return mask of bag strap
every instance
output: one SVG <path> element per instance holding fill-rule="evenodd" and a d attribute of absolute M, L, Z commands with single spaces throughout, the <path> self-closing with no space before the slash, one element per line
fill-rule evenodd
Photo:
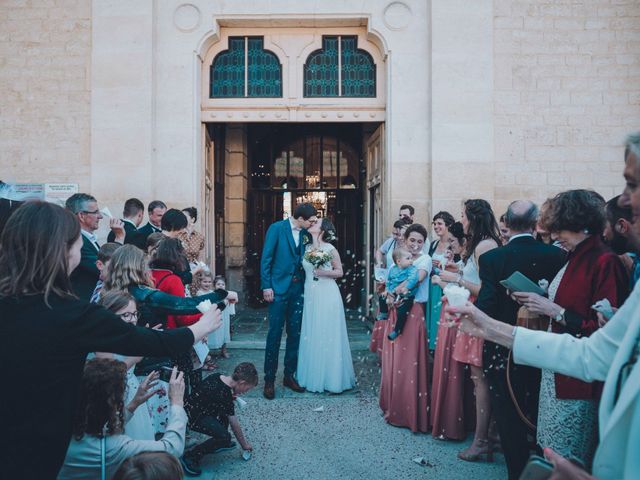
<path fill-rule="evenodd" d="M 510 350 L 508 355 L 506 373 L 506 377 L 509 394 L 519 416 L 524 423 L 531 429 L 535 431 L 537 429 L 536 425 L 531 422 L 526 416 L 521 409 L 512 387 L 510 375 L 512 354 L 512 350 Z"/>
<path fill-rule="evenodd" d="M 169 277 L 176 274 L 172 273 L 169 273 L 160 279 L 155 286 L 156 289 L 159 289 L 160 284 Z"/>
<path fill-rule="evenodd" d="M 106 437 L 103 435 L 101 439 L 101 480 L 106 480 Z"/>

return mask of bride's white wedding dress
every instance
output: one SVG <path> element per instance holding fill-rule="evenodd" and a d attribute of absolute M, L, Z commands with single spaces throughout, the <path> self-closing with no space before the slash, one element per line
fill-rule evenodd
<path fill-rule="evenodd" d="M 347 333 L 344 307 L 340 291 L 334 278 L 318 277 L 317 281 L 313 279 L 313 265 L 303 259 L 303 265 L 306 275 L 304 290 L 304 304 L 297 372 L 297 381 L 310 392 L 327 392 L 338 393 L 355 387 L 355 376 Z M 329 244 L 324 244 L 320 247 L 323 251 L 331 252 L 336 248 Z M 331 270 L 331 264 L 320 268 Z"/>

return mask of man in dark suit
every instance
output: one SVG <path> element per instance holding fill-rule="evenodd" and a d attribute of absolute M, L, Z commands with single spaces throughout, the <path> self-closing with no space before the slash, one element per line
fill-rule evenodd
<path fill-rule="evenodd" d="M 551 282 L 566 261 L 565 254 L 561 249 L 536 241 L 532 235 L 536 225 L 538 214 L 538 207 L 530 201 L 515 201 L 509 207 L 505 216 L 506 225 L 511 231 L 511 237 L 507 245 L 487 252 L 479 257 L 479 269 L 481 281 L 481 288 L 475 305 L 492 317 L 515 326 L 519 306 L 499 283 L 518 270 L 536 284 L 543 279 Z M 484 345 L 483 364 L 490 387 L 492 409 L 496 420 L 510 479 L 517 480 L 527 462 L 530 452 L 528 433 L 534 434 L 521 419 L 510 396 L 506 376 L 508 350 L 487 340 Z M 540 375 L 539 369 L 511 364 L 509 372 L 514 394 L 523 413 L 536 422 Z"/>
<path fill-rule="evenodd" d="M 292 216 L 285 220 L 273 223 L 267 231 L 261 259 L 261 284 L 264 300 L 269 303 L 269 329 L 267 337 L 265 355 L 265 376 L 264 397 L 271 400 L 275 397 L 274 383 L 277 370 L 280 345 L 284 325 L 286 324 L 287 338 L 284 365 L 284 378 L 283 385 L 297 392 L 303 392 L 304 388 L 299 385 L 294 377 L 297 368 L 298 352 L 301 328 L 305 274 L 301 264 L 305 247 L 310 241 L 310 235 L 306 230 L 317 221 L 317 211 L 310 203 L 297 205 Z"/>
<path fill-rule="evenodd" d="M 138 229 L 136 233 L 131 235 L 131 242 L 127 242 L 135 245 L 144 251 L 146 251 L 146 242 L 148 237 L 153 233 L 162 232 L 161 223 L 162 218 L 167 209 L 166 203 L 155 199 L 154 201 L 150 202 L 147 209 L 149 222 L 142 227 Z"/>
<path fill-rule="evenodd" d="M 99 279 L 100 273 L 96 265 L 97 255 L 100 247 L 94 233 L 98 229 L 100 221 L 103 217 L 99 209 L 97 201 L 93 196 L 83 193 L 77 193 L 67 199 L 66 208 L 76 215 L 80 224 L 83 243 L 80 263 L 72 273 L 70 279 L 75 294 L 81 299 L 89 301 Z M 121 221 L 117 219 L 110 219 L 110 227 L 115 236 L 115 242 L 123 244 L 125 238 L 124 227 Z"/>
<path fill-rule="evenodd" d="M 133 243 L 138 228 L 142 222 L 144 215 L 144 205 L 138 198 L 130 198 L 124 204 L 122 221 L 124 225 L 125 235 L 124 243 Z M 113 231 L 108 234 L 107 241 L 110 242 L 114 242 L 115 238 L 115 234 Z"/>

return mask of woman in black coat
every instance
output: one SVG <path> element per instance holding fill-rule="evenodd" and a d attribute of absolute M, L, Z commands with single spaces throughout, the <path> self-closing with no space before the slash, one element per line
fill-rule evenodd
<path fill-rule="evenodd" d="M 69 275 L 79 263 L 82 243 L 79 225 L 74 215 L 58 206 L 42 202 L 29 202 L 18 209 L 8 221 L 0 241 L 0 374 L 4 385 L 0 405 L 1 424 L 4 430 L 0 444 L 0 466 L 3 478 L 44 480 L 55 478 L 64 458 L 70 438 L 78 388 L 87 353 L 95 351 L 105 351 L 128 355 L 170 356 L 189 351 L 193 344 L 221 325 L 219 312 L 215 307 L 205 314 L 199 322 L 189 327 L 163 332 L 134 326 L 121 321 L 119 317 L 101 307 L 76 299 L 71 292 Z"/>

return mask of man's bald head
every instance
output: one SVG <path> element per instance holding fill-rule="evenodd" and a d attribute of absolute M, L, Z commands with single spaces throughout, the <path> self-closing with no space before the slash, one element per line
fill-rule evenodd
<path fill-rule="evenodd" d="M 530 233 L 535 230 L 539 212 L 537 205 L 529 200 L 516 200 L 510 204 L 505 215 L 505 221 L 506 225 L 511 231 L 513 235 L 521 233 Z"/>

